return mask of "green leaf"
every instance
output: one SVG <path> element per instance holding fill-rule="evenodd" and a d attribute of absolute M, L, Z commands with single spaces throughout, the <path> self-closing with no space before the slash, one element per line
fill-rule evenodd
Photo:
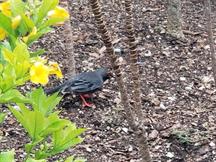
<path fill-rule="evenodd" d="M 44 49 L 40 49 L 34 52 L 31 52 L 30 55 L 32 57 L 36 57 L 43 54 L 44 52 L 45 54 L 45 50 Z"/>
<path fill-rule="evenodd" d="M 51 145 L 46 149 L 38 150 L 36 153 L 36 157 L 37 159 L 46 158 L 50 156 L 52 156 L 64 151 L 65 150 L 73 146 L 74 146 L 83 141 L 83 139 L 78 136 L 83 133 L 86 129 L 82 128 L 76 128 L 75 124 L 65 120 L 65 122 L 64 120 L 66 126 L 62 126 L 65 124 L 60 125 L 59 123 L 56 125 L 55 121 L 50 127 L 46 128 L 44 132 L 42 133 L 45 133 L 47 128 L 47 130 L 47 131 L 51 131 L 53 132 L 51 137 L 52 137 L 51 141 L 52 141 Z M 55 126 L 59 127 L 61 129 L 57 130 L 55 127 Z"/>
<path fill-rule="evenodd" d="M 25 35 L 33 29 L 35 25 L 33 21 L 28 17 L 24 14 L 21 14 L 22 19 L 18 29 L 19 33 L 21 33 L 22 37 L 23 36 Z"/>
<path fill-rule="evenodd" d="M 57 131 L 61 130 L 65 127 L 70 124 L 70 121 L 68 120 L 60 119 L 56 113 L 54 113 L 50 115 L 47 119 L 47 123 L 49 123 L 45 129 L 39 134 L 43 137 L 44 137 Z"/>
<path fill-rule="evenodd" d="M 30 158 L 29 159 L 28 158 L 26 162 L 46 162 L 46 160 L 45 159 L 37 160 Z"/>
<path fill-rule="evenodd" d="M 9 107 L 10 110 L 17 119 L 22 125 L 28 133 L 33 141 L 36 141 L 41 139 L 41 137 L 39 135 L 42 130 L 46 127 L 46 121 L 42 113 L 36 110 L 34 111 L 29 110 L 24 104 L 18 104 L 18 105 L 20 109 L 21 110 L 17 110 L 10 106 Z"/>
<path fill-rule="evenodd" d="M 0 154 L 0 162 L 15 162 L 14 158 L 14 154 L 15 154 L 14 150 L 10 150 L 12 151 L 2 152 Z"/>
<path fill-rule="evenodd" d="M 77 158 L 73 161 L 76 162 L 86 162 L 87 160 L 88 159 L 81 158 Z"/>
<path fill-rule="evenodd" d="M 30 152 L 34 146 L 35 147 L 39 142 L 43 141 L 43 138 L 37 138 L 39 139 L 35 140 L 30 143 L 25 144 L 25 150 L 27 153 L 31 153 Z"/>
<path fill-rule="evenodd" d="M 38 88 L 40 89 L 36 89 L 30 93 L 28 94 L 29 98 L 32 102 L 33 108 L 35 110 L 37 110 L 41 112 L 45 115 L 47 115 L 52 112 L 53 108 L 54 109 L 61 99 L 61 97 L 58 97 L 57 93 L 50 96 L 46 96 L 42 88 Z"/>
<path fill-rule="evenodd" d="M 87 160 L 88 159 L 78 158 L 73 157 L 75 156 L 71 156 L 67 158 L 64 162 L 86 162 Z"/>
<path fill-rule="evenodd" d="M 6 16 L 2 13 L 0 11 L 0 28 L 1 28 L 6 31 L 9 35 L 14 35 L 14 30 L 12 28 L 12 22 L 10 18 Z"/>
<path fill-rule="evenodd" d="M 21 0 L 9 0 L 12 2 L 10 4 L 13 15 L 19 15 L 24 14 L 25 10 L 25 3 Z"/>
<path fill-rule="evenodd" d="M 0 113 L 0 124 L 4 121 L 6 114 L 4 113 Z"/>
<path fill-rule="evenodd" d="M 71 156 L 67 158 L 64 162 L 73 162 L 75 158 L 74 156 Z"/>
<path fill-rule="evenodd" d="M 58 5 L 59 1 L 60 0 L 51 0 L 53 1 L 49 0 L 43 0 L 38 12 L 37 16 L 37 20 L 36 22 L 37 26 L 39 26 L 45 17 L 46 17 L 48 12 L 53 9 Z"/>
<path fill-rule="evenodd" d="M 17 61 L 21 61 L 22 62 L 24 60 L 28 60 L 30 58 L 30 54 L 29 54 L 27 45 L 26 44 L 21 42 L 17 42 L 17 44 L 14 50 L 13 49 L 13 53 L 19 56 L 18 58 L 17 56 Z"/>
<path fill-rule="evenodd" d="M 40 25 L 39 30 L 43 30 L 45 28 L 49 27 L 58 23 L 61 22 L 65 21 L 65 18 L 51 18 L 47 20 L 42 24 Z"/>
<path fill-rule="evenodd" d="M 0 103 L 11 103 L 13 102 L 18 103 L 29 103 L 30 101 L 30 100 L 24 97 L 18 90 L 13 89 L 6 91 L 4 94 L 0 94 Z"/>
<path fill-rule="evenodd" d="M 71 123 L 71 124 L 62 130 L 55 132 L 52 137 L 53 143 L 53 151 L 52 149 L 51 154 L 56 154 L 61 152 L 73 146 L 77 145 L 77 144 L 82 142 L 83 140 L 83 139 L 79 137 L 86 129 L 84 128 L 79 128 L 77 129 L 75 125 Z"/>
<path fill-rule="evenodd" d="M 42 30 L 36 33 L 36 34 L 29 37 L 27 42 L 25 43 L 28 45 L 29 45 L 40 38 L 40 37 L 49 32 L 53 29 L 50 28 L 46 28 Z"/>

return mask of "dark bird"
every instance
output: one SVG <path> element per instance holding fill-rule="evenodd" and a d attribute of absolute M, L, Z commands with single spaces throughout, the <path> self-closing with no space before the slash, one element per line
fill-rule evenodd
<path fill-rule="evenodd" d="M 80 95 L 80 96 L 83 101 L 83 106 L 91 107 L 92 105 L 92 104 L 87 102 L 85 99 L 91 96 L 91 94 L 97 91 L 102 90 L 102 88 L 104 81 L 105 81 L 111 77 L 111 73 L 108 72 L 108 69 L 104 68 L 100 68 L 100 69 L 94 71 L 88 72 L 83 72 L 76 75 L 71 78 L 62 84 L 50 89 L 45 90 L 46 94 L 52 94 L 56 92 L 60 92 L 63 94 L 69 93 L 72 94 L 76 94 Z"/>

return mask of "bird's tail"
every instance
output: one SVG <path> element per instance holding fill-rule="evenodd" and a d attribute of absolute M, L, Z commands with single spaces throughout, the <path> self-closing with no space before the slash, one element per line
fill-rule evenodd
<path fill-rule="evenodd" d="M 48 95 L 52 94 L 56 92 L 61 91 L 61 89 L 62 89 L 64 85 L 58 85 L 58 86 L 48 89 L 45 90 L 45 93 Z"/>

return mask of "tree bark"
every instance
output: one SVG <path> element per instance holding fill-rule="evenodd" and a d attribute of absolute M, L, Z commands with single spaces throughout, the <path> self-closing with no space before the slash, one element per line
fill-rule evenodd
<path fill-rule="evenodd" d="M 64 29 L 63 33 L 65 40 L 65 49 L 68 55 L 68 60 L 66 60 L 67 67 L 68 69 L 67 74 L 68 76 L 72 76 L 75 75 L 76 71 L 75 72 L 76 68 L 75 69 L 76 65 L 76 64 L 74 56 L 73 41 L 73 36 L 72 27 L 70 21 L 70 19 L 66 21 L 64 25 Z M 69 10 L 70 12 L 69 6 L 69 2 L 66 0 L 62 0 L 62 3 L 69 13 L 70 13 Z"/>
<path fill-rule="evenodd" d="M 181 10 L 181 0 L 168 0 L 167 14 L 168 18 L 168 24 L 167 29 L 168 33 L 175 37 L 179 39 L 184 39 L 184 35 L 182 31 L 182 27 Z"/>
<path fill-rule="evenodd" d="M 134 110 L 140 122 L 142 122 L 144 119 L 143 113 L 142 113 L 141 94 L 140 87 L 141 89 L 140 83 L 139 72 L 139 68 L 137 63 L 138 59 L 138 57 L 136 49 L 135 35 L 134 33 L 132 8 L 131 0 L 125 0 L 126 21 L 126 29 L 127 33 L 128 41 L 130 56 L 130 67 L 132 84 L 132 88 L 134 91 L 132 94 L 132 99 L 135 101 L 134 106 Z"/>
<path fill-rule="evenodd" d="M 142 127 L 142 132 L 144 137 L 141 139 L 146 141 L 142 141 L 143 145 L 141 150 L 142 151 L 141 153 L 144 158 L 142 158 L 146 161 L 151 161 L 150 153 L 149 152 L 147 139 L 146 134 L 147 136 L 143 122 L 145 118 L 142 111 L 141 94 L 141 90 L 139 72 L 140 74 L 138 63 L 137 65 L 138 60 L 137 47 L 134 30 L 133 20 L 132 5 L 132 1 L 130 0 L 125 0 L 125 4 L 126 20 L 126 28 L 128 40 L 129 49 L 130 57 L 130 66 L 132 85 L 133 92 L 132 94 L 132 98 L 135 102 L 134 105 L 134 109 L 135 113 L 138 118 L 138 122 L 141 123 Z M 148 155 L 146 158 L 146 153 Z"/>
<path fill-rule="evenodd" d="M 145 130 L 141 127 L 137 126 L 140 124 L 136 122 L 136 121 L 131 110 L 131 106 L 129 103 L 128 97 L 126 89 L 125 84 L 123 81 L 122 75 L 120 67 L 116 64 L 117 62 L 117 57 L 114 52 L 113 44 L 112 44 L 110 36 L 108 32 L 103 18 L 103 14 L 99 5 L 98 0 L 90 0 L 90 4 L 92 8 L 95 18 L 98 29 L 102 39 L 106 47 L 106 57 L 109 58 L 111 64 L 114 71 L 119 88 L 121 96 L 121 101 L 125 110 L 126 115 L 126 119 L 129 125 L 134 132 L 136 140 L 137 144 L 138 143 L 143 160 L 141 161 L 146 162 L 151 162 L 151 159 L 150 154 L 148 150 L 148 145 Z"/>
<path fill-rule="evenodd" d="M 212 28 L 212 24 L 211 9 L 211 4 L 210 0 L 205 0 L 204 4 L 205 3 L 206 14 L 207 20 L 207 27 L 208 39 L 210 47 L 210 50 L 212 62 L 213 75 L 215 83 L 216 83 L 216 63 L 215 52 L 214 41 Z"/>

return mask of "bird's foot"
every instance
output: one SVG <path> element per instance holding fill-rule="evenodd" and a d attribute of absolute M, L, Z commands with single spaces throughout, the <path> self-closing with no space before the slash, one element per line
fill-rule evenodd
<path fill-rule="evenodd" d="M 95 106 L 93 103 L 83 102 L 82 105 L 83 108 L 87 107 L 94 108 Z"/>
<path fill-rule="evenodd" d="M 80 95 L 81 98 L 83 102 L 82 105 L 83 109 L 85 107 L 89 107 L 94 108 L 95 106 L 95 105 L 86 101 L 84 96 L 82 95 Z"/>

